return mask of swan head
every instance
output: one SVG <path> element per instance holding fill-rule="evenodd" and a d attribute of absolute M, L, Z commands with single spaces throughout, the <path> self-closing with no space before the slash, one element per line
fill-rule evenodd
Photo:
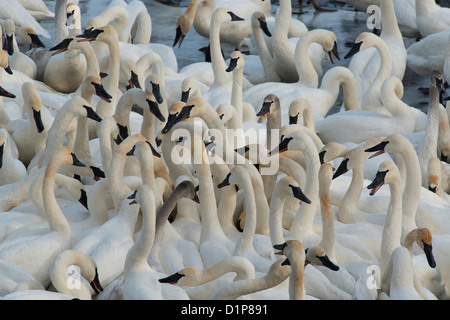
<path fill-rule="evenodd" d="M 105 101 L 109 103 L 111 102 L 112 97 L 104 88 L 101 81 L 101 77 L 99 76 L 98 76 L 89 75 L 85 77 L 84 81 L 89 84 L 92 85 L 93 91 L 98 97 Z"/>
<path fill-rule="evenodd" d="M 30 82 L 25 82 L 22 87 L 22 94 L 24 98 L 25 104 L 31 107 L 31 111 L 38 134 L 45 130 L 42 120 L 41 111 L 42 107 L 41 102 L 41 98 L 34 84 Z"/>
<path fill-rule="evenodd" d="M 322 148 L 319 153 L 319 159 L 321 163 L 322 164 L 326 162 L 329 162 L 337 158 L 342 156 L 342 154 L 348 151 L 348 147 L 336 142 L 330 142 L 325 145 Z"/>
<path fill-rule="evenodd" d="M 179 283 L 181 285 L 189 286 L 190 281 L 193 278 L 197 278 L 194 276 L 201 272 L 194 268 L 186 268 L 184 269 L 179 271 L 167 277 L 159 279 L 157 280 L 161 283 L 175 284 Z M 192 276 L 192 278 L 187 278 L 190 280 L 185 281 L 180 281 L 181 279 L 185 279 L 186 275 L 185 273 Z M 197 285 L 198 282 L 194 282 L 195 284 L 193 285 Z"/>
<path fill-rule="evenodd" d="M 54 51 L 52 54 L 52 56 L 59 54 L 68 50 L 69 48 L 70 43 L 75 39 L 71 38 L 66 38 L 61 41 L 61 42 L 54 46 L 49 49 L 49 51 Z"/>
<path fill-rule="evenodd" d="M 146 93 L 148 94 L 148 97 L 146 99 L 147 102 L 149 107 L 149 110 L 156 118 L 162 122 L 165 122 L 166 120 L 161 111 L 154 95 L 150 93 Z"/>
<path fill-rule="evenodd" d="M 178 122 L 179 122 L 177 119 L 180 113 L 184 107 L 185 103 L 181 101 L 176 101 L 169 109 L 169 113 L 167 121 L 165 127 L 161 130 L 161 134 L 165 134 L 171 130 L 174 125 Z"/>
<path fill-rule="evenodd" d="M 296 124 L 298 123 L 299 115 L 301 118 L 301 115 L 305 109 L 311 108 L 310 102 L 307 99 L 303 98 L 299 98 L 301 99 L 296 99 L 294 100 L 290 103 L 288 112 L 289 118 L 289 124 Z"/>
<path fill-rule="evenodd" d="M 191 90 L 193 89 L 196 84 L 196 82 L 195 78 L 191 77 L 188 77 L 184 79 L 182 83 L 181 90 L 182 92 L 180 101 L 185 102 L 187 102 L 188 101 Z"/>
<path fill-rule="evenodd" d="M 426 256 L 428 264 L 432 268 L 436 268 L 436 263 L 432 251 L 432 235 L 429 229 L 425 228 L 417 228 L 410 231 L 405 238 L 404 243 L 411 243 L 416 242 L 419 247 L 423 250 Z"/>
<path fill-rule="evenodd" d="M 378 36 L 373 33 L 369 32 L 363 32 L 356 38 L 350 50 L 344 57 L 344 59 L 347 59 L 352 57 L 357 53 L 361 51 L 371 47 L 374 43 L 382 41 Z"/>
<path fill-rule="evenodd" d="M 185 13 L 178 18 L 176 26 L 176 31 L 175 38 L 173 43 L 173 47 L 175 47 L 178 42 L 178 48 L 180 48 L 183 41 L 187 34 L 190 30 L 192 26 L 194 21 L 194 17 L 193 15 L 189 15 Z"/>
<path fill-rule="evenodd" d="M 86 167 L 86 165 L 79 160 L 75 154 L 70 148 L 66 146 L 62 146 L 53 156 L 50 161 L 48 166 L 53 165 L 61 166 L 64 165 L 72 165 L 82 167 Z"/>
<path fill-rule="evenodd" d="M 242 54 L 237 48 L 235 51 L 233 51 L 230 57 L 230 60 L 229 65 L 226 70 L 226 72 L 231 72 L 236 69 L 238 70 L 242 70 L 244 68 L 245 62 L 244 56 Z"/>
<path fill-rule="evenodd" d="M 310 264 L 314 265 L 315 266 L 323 266 L 328 268 L 334 271 L 338 271 L 340 268 L 330 260 L 326 253 L 324 249 L 318 246 L 314 247 L 305 249 L 305 265 Z"/>
<path fill-rule="evenodd" d="M 280 103 L 279 99 L 276 95 L 272 94 L 268 94 L 264 99 L 261 109 L 255 116 L 259 117 L 257 121 L 258 123 L 262 123 L 270 114 L 272 114 L 276 113 L 280 111 Z"/>
<path fill-rule="evenodd" d="M 30 49 L 40 47 L 45 48 L 45 46 L 40 39 L 35 30 L 30 27 L 24 27 L 26 26 L 16 29 L 16 36 L 20 38 L 23 42 L 31 44 L 30 45 Z"/>
<path fill-rule="evenodd" d="M 288 240 L 282 244 L 273 245 L 274 249 L 280 250 L 274 254 L 285 255 L 287 259 L 281 263 L 282 266 L 295 264 L 301 262 L 304 267 L 305 263 L 305 251 L 303 246 L 301 242 L 295 239 L 290 239 L 292 240 Z"/>
<path fill-rule="evenodd" d="M 374 179 L 367 187 L 370 191 L 371 196 L 375 195 L 378 190 L 385 184 L 389 184 L 393 182 L 398 182 L 399 172 L 397 167 L 393 161 L 388 160 L 381 163 Z"/>
<path fill-rule="evenodd" d="M 271 37 L 272 35 L 267 25 L 266 16 L 264 12 L 260 11 L 257 11 L 252 14 L 252 27 L 256 29 L 257 28 L 259 27 L 268 37 Z"/>
<path fill-rule="evenodd" d="M 89 27 L 87 25 L 83 33 L 84 34 L 82 34 L 75 36 L 82 39 L 78 40 L 78 42 L 83 42 L 99 40 L 101 39 L 97 39 L 100 34 L 104 33 L 105 29 L 104 28 L 106 27 L 95 29 L 93 27 Z"/>
<path fill-rule="evenodd" d="M 196 107 L 200 107 L 202 106 L 204 102 L 201 98 L 197 97 L 194 97 L 187 102 L 181 110 L 175 120 L 175 124 L 179 122 L 187 119 L 193 116 L 191 113 L 195 106 Z"/>
<path fill-rule="evenodd" d="M 102 118 L 95 112 L 93 108 L 87 105 L 83 105 L 82 107 L 86 110 L 86 116 L 91 119 L 95 121 L 100 122 L 102 121 Z"/>
<path fill-rule="evenodd" d="M 78 5 L 74 3 L 68 3 L 66 7 L 66 20 L 65 25 L 70 28 L 69 29 L 73 28 L 77 29 L 81 29 L 81 13 L 80 9 Z"/>
<path fill-rule="evenodd" d="M 446 86 L 444 76 L 442 72 L 438 70 L 433 70 L 430 81 L 430 85 L 436 87 L 438 90 L 440 94 L 445 94 L 446 90 Z"/>
<path fill-rule="evenodd" d="M 152 73 L 146 80 L 146 88 L 152 88 L 152 92 L 156 99 L 156 100 L 159 104 L 163 103 L 163 98 L 161 94 L 160 83 L 160 78 L 158 74 L 154 73 Z"/>

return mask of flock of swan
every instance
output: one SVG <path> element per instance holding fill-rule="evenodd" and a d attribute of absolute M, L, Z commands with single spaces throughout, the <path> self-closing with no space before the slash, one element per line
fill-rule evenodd
<path fill-rule="evenodd" d="M 450 298 L 450 104 L 448 96 L 450 73 L 450 10 L 431 0 L 347 0 L 348 4 L 363 12 L 372 4 L 380 7 L 381 30 L 362 32 L 343 54 L 337 34 L 327 29 L 310 29 L 293 15 L 291 0 L 280 0 L 276 9 L 269 0 L 191 0 L 175 26 L 173 47 L 152 41 L 152 17 L 143 1 L 112 0 L 100 13 L 82 24 L 79 1 L 56 0 L 54 13 L 40 0 L 0 0 L 0 285 L 0 299 L 201 300 L 265 299 L 270 300 L 438 300 Z M 426 113 L 403 102 L 405 69 L 409 68 L 427 82 L 428 108 Z M 174 49 L 189 46 L 189 31 L 208 39 L 204 60 L 179 68 Z M 39 23 L 54 19 L 53 35 Z M 314 2 L 314 8 L 330 16 L 336 13 Z M 225 43 L 236 48 L 228 57 L 221 48 Z M 406 38 L 418 39 L 409 48 L 403 44 Z M 338 60 L 349 62 L 347 66 L 331 66 Z"/>

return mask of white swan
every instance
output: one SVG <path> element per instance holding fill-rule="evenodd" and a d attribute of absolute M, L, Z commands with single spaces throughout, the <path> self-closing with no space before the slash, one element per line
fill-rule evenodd
<path fill-rule="evenodd" d="M 268 16 L 270 13 L 270 2 L 262 1 L 263 6 L 259 5 L 252 1 L 247 1 L 237 4 L 232 1 L 198 0 L 190 2 L 184 14 L 178 18 L 176 29 L 176 37 L 173 46 L 179 43 L 179 47 L 187 34 L 193 25 L 197 33 L 203 37 L 211 39 L 210 34 L 211 25 L 213 24 L 212 20 L 213 12 L 220 7 L 224 7 L 228 11 L 234 12 L 245 20 L 238 23 L 231 23 L 224 25 L 220 33 L 220 41 L 231 44 L 235 48 L 240 48 L 244 42 L 244 38 L 250 37 L 251 33 L 251 16 L 253 12 L 263 9 Z"/>
<path fill-rule="evenodd" d="M 139 236 L 128 253 L 125 262 L 123 292 L 123 296 L 125 300 L 132 299 L 144 299 L 148 300 L 163 299 L 189 299 L 188 295 L 181 288 L 158 282 L 162 274 L 153 270 L 147 263 L 147 258 L 150 253 L 154 240 L 156 207 L 153 192 L 149 185 L 141 185 L 134 194 L 135 200 L 129 203 L 139 203 L 143 213 L 142 226 Z"/>
<path fill-rule="evenodd" d="M 44 287 L 26 271 L 14 264 L 4 261 L 0 261 L 0 298 L 14 292 L 25 290 L 44 290 Z"/>
<path fill-rule="evenodd" d="M 243 99 L 255 107 L 260 105 L 268 90 L 277 95 L 281 98 L 285 93 L 290 92 L 300 87 L 304 87 L 317 88 L 319 84 L 319 77 L 309 57 L 308 49 L 313 43 L 317 43 L 331 56 L 338 56 L 336 35 L 330 31 L 322 29 L 316 29 L 304 34 L 299 40 L 296 45 L 294 53 L 295 65 L 295 69 L 299 77 L 298 81 L 293 83 L 267 82 L 256 85 L 244 91 Z M 277 72 L 281 72 L 277 67 Z"/>
<path fill-rule="evenodd" d="M 62 251 L 70 247 L 70 226 L 57 203 L 54 194 L 54 179 L 56 172 L 61 165 L 73 165 L 82 166 L 83 164 L 78 161 L 76 157 L 70 149 L 66 147 L 62 147 L 54 155 L 46 167 L 42 190 L 43 194 L 44 206 L 50 228 L 49 232 L 42 235 L 25 237 L 10 241 L 3 241 L 0 245 L 0 256 L 3 260 L 17 264 L 21 266 L 36 278 L 45 288 L 49 284 L 50 280 L 49 273 L 50 265 L 57 254 Z M 45 251 L 37 249 L 46 247 Z"/>
<path fill-rule="evenodd" d="M 418 29 L 422 37 L 426 37 L 430 35 L 450 28 L 450 8 L 442 7 L 434 1 L 430 0 L 416 0 L 416 21 Z"/>
<path fill-rule="evenodd" d="M 178 284 L 183 287 L 191 300 L 207 300 L 213 292 L 222 286 L 233 281 L 237 281 L 245 279 L 251 279 L 255 277 L 255 272 L 253 264 L 246 258 L 241 256 L 232 256 L 218 262 L 216 265 L 204 270 L 193 268 L 185 268 L 167 277 L 159 279 L 159 282 L 164 283 Z"/>
<path fill-rule="evenodd" d="M 8 132 L 5 128 L 1 128 L 0 131 L 0 185 L 5 185 L 16 182 L 20 180 L 27 175 L 27 171 L 25 165 L 17 158 L 13 156 L 13 148 L 17 146 L 11 144 L 10 136 Z"/>
<path fill-rule="evenodd" d="M 398 98 L 395 92 L 403 92 L 403 87 L 402 83 L 397 77 L 390 77 L 384 81 L 380 94 L 380 98 L 384 107 L 389 111 L 392 116 L 381 114 L 375 111 L 363 110 L 356 110 L 342 111 L 329 116 L 315 123 L 315 128 L 318 135 L 324 143 L 332 142 L 345 143 L 350 142 L 359 143 L 364 142 L 376 137 L 383 137 L 395 133 L 409 133 L 414 132 L 415 124 L 415 117 L 410 107 Z M 356 137 L 354 133 L 355 129 L 358 134 Z"/>
<path fill-rule="evenodd" d="M 42 108 L 41 99 L 39 93 L 33 83 L 29 82 L 23 84 L 22 89 L 22 93 L 25 103 L 24 107 L 27 116 L 23 119 L 17 119 L 11 120 L 6 129 L 14 140 L 17 146 L 19 155 L 18 159 L 26 166 L 30 163 L 33 157 L 43 151 L 46 147 L 48 132 L 51 124 L 41 112 Z"/>

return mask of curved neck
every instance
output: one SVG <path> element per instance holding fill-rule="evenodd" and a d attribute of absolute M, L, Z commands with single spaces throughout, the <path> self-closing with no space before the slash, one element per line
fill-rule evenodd
<path fill-rule="evenodd" d="M 142 200 L 140 204 L 142 212 L 142 227 L 139 235 L 132 248 L 128 252 L 126 261 L 125 270 L 135 266 L 148 266 L 147 259 L 149 255 L 154 243 L 155 231 L 155 209 L 154 196 L 148 193 Z"/>
<path fill-rule="evenodd" d="M 310 31 L 299 38 L 294 53 L 294 60 L 296 69 L 299 76 L 298 84 L 300 84 L 303 86 L 313 88 L 317 88 L 319 84 L 318 74 L 316 72 L 309 56 L 309 48 L 312 43 L 318 40 L 317 32 L 312 32 Z"/>
<path fill-rule="evenodd" d="M 70 236 L 71 230 L 70 226 L 58 204 L 56 200 L 55 193 L 55 180 L 56 172 L 60 166 L 56 161 L 51 161 L 47 166 L 45 172 L 42 188 L 43 198 L 43 203 L 50 229 L 50 230 L 55 231 L 62 232 Z"/>
<path fill-rule="evenodd" d="M 391 37 L 395 37 L 396 40 L 403 43 L 403 38 L 400 30 L 398 24 L 397 19 L 394 8 L 393 0 L 382 0 L 380 3 L 381 19 L 382 27 L 382 31 L 381 38 L 386 35 Z"/>
<path fill-rule="evenodd" d="M 257 215 L 256 206 L 255 195 L 252 184 L 250 176 L 245 172 L 244 172 L 245 169 L 241 170 L 240 179 L 240 183 L 244 190 L 244 206 L 246 214 L 244 229 L 242 234 L 239 238 L 235 246 L 235 253 L 239 250 L 244 250 L 253 249 L 253 240 L 255 232 Z"/>
<path fill-rule="evenodd" d="M 265 81 L 272 82 L 278 82 L 282 80 L 279 75 L 271 54 L 270 53 L 265 42 L 262 31 L 258 24 L 252 23 L 252 35 L 253 41 L 255 45 L 264 71 L 264 75 Z"/>
<path fill-rule="evenodd" d="M 293 220 L 289 234 L 299 240 L 304 239 L 313 233 L 313 223 L 316 210 L 317 201 L 319 189 L 319 183 L 318 178 L 320 163 L 316 148 L 311 139 L 305 139 L 306 147 L 304 151 L 306 155 L 306 171 L 307 177 L 305 185 L 305 194 L 312 204 L 301 205 Z M 300 181 L 296 182 L 301 185 Z"/>
<path fill-rule="evenodd" d="M 249 264 L 247 260 L 241 257 L 237 256 L 233 256 L 229 258 L 222 260 L 212 267 L 203 271 L 202 274 L 203 283 L 205 283 L 216 279 L 229 272 L 235 272 L 236 274 L 233 281 L 237 281 L 246 279 L 250 279 L 254 278 L 255 273 L 253 265 Z"/>
<path fill-rule="evenodd" d="M 238 117 L 242 122 L 243 120 L 243 108 L 242 101 L 243 103 L 242 94 L 243 69 L 239 68 L 236 68 L 233 72 L 233 80 L 231 96 L 231 104 L 233 105 L 237 112 Z"/>
<path fill-rule="evenodd" d="M 356 99 L 356 85 L 355 80 L 353 74 L 346 68 L 340 67 L 336 67 L 330 70 L 323 76 L 322 83 L 320 88 L 326 90 L 328 94 L 332 97 L 331 101 L 335 102 L 338 98 L 340 86 L 342 86 L 343 91 L 343 95 L 345 110 L 356 110 L 360 109 Z"/>
<path fill-rule="evenodd" d="M 388 260 L 395 248 L 401 246 L 401 242 L 402 208 L 401 185 L 400 180 L 396 181 L 392 181 L 389 185 L 390 191 L 391 196 L 386 216 L 386 220 L 382 235 L 381 246 L 380 266 L 382 275 L 385 271 Z"/>
<path fill-rule="evenodd" d="M 364 174 L 363 165 L 361 164 L 356 166 L 352 170 L 352 177 L 351 182 L 343 198 L 342 199 L 339 207 L 337 213 L 339 220 L 344 221 L 358 221 L 357 212 L 358 203 L 362 190 L 363 186 Z"/>
<path fill-rule="evenodd" d="M 229 77 L 226 71 L 227 66 L 222 55 L 220 41 L 220 29 L 222 22 L 221 20 L 216 18 L 218 16 L 213 14 L 211 22 L 209 38 L 210 40 L 211 62 L 214 76 L 214 81 L 212 87 L 225 85 L 228 81 Z"/>

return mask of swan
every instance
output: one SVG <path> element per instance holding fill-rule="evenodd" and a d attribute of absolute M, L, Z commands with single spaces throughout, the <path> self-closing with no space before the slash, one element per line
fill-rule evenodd
<path fill-rule="evenodd" d="M 252 14 L 252 33 L 251 38 L 256 48 L 255 56 L 258 60 L 253 63 L 247 63 L 244 69 L 244 73 L 252 84 L 259 84 L 267 81 L 272 82 L 278 82 L 282 80 L 278 73 L 271 54 L 264 39 L 263 32 L 268 36 L 271 37 L 272 35 L 267 27 L 266 16 L 263 11 L 257 11 Z M 248 56 L 246 60 L 251 62 L 250 57 L 252 56 Z M 261 66 L 263 70 L 261 71 Z"/>
<path fill-rule="evenodd" d="M 220 32 L 220 41 L 231 45 L 235 48 L 240 48 L 244 42 L 244 39 L 250 37 L 251 33 L 251 27 L 250 23 L 252 13 L 258 10 L 264 10 L 268 16 L 270 13 L 270 2 L 266 3 L 262 6 L 257 4 L 252 1 L 244 1 L 238 5 L 232 1 L 198 0 L 190 2 L 183 15 L 179 17 L 176 26 L 176 36 L 173 45 L 174 46 L 178 43 L 179 47 L 190 30 L 193 26 L 197 33 L 203 37 L 211 39 L 211 35 L 210 31 L 213 23 L 212 21 L 215 10 L 220 7 L 224 7 L 228 11 L 232 11 L 243 18 L 244 21 L 236 24 L 226 24 Z"/>
<path fill-rule="evenodd" d="M 312 113 L 311 103 L 305 98 L 300 98 L 292 101 L 289 105 L 288 116 L 289 114 L 289 124 L 297 124 L 300 118 L 302 122 L 305 127 L 313 130 L 315 129 L 313 111 Z"/>
<path fill-rule="evenodd" d="M 281 284 L 282 285 L 285 280 L 288 279 L 292 269 L 287 265 L 283 263 L 285 259 L 277 259 L 271 266 L 267 274 L 261 277 L 249 279 L 244 279 L 232 282 L 221 287 L 215 291 L 213 293 L 207 300 L 224 300 L 247 299 L 256 299 L 283 300 L 287 300 L 289 296 L 288 293 L 283 290 L 278 290 L 274 288 Z"/>
<path fill-rule="evenodd" d="M 430 0 L 416 0 L 416 21 L 418 29 L 422 37 L 426 37 L 430 35 L 450 28 L 450 8 L 442 7 L 434 1 Z M 429 22 L 434 21 L 434 24 Z"/>
<path fill-rule="evenodd" d="M 196 243 L 193 239 L 198 234 L 199 221 L 195 221 L 191 217 L 197 216 L 197 212 L 188 216 L 181 206 L 185 206 L 188 211 L 196 208 L 192 206 L 199 200 L 194 186 L 190 179 L 186 176 L 180 176 L 173 191 L 158 211 L 157 215 L 155 236 L 154 243 L 148 258 L 150 266 L 160 272 L 172 273 L 174 269 L 180 266 L 203 269 L 203 262 L 200 254 L 198 250 L 198 240 Z M 167 220 L 176 206 L 177 212 L 175 220 L 170 225 Z"/>
<path fill-rule="evenodd" d="M 50 266 L 50 271 L 51 285 L 55 291 L 35 288 L 30 290 L 20 291 L 4 296 L 3 299 L 8 300 L 67 300 L 72 299 L 91 300 L 93 295 L 100 293 L 103 289 L 98 279 L 98 275 L 96 265 L 92 258 L 74 250 L 66 249 L 57 255 Z M 80 270 L 75 268 L 76 265 Z"/>
<path fill-rule="evenodd" d="M 57 203 L 54 194 L 54 178 L 59 167 L 63 165 L 69 165 L 84 166 L 78 160 L 72 150 L 63 146 L 54 155 L 49 162 L 45 170 L 45 174 L 42 188 L 44 204 L 50 229 L 50 231 L 41 235 L 25 237 L 10 241 L 3 241 L 0 245 L 0 257 L 4 260 L 19 265 L 32 275 L 45 287 L 49 284 L 50 280 L 49 273 L 50 266 L 53 260 L 58 253 L 70 247 L 70 226 Z M 45 251 L 36 249 L 46 247 Z"/>
<path fill-rule="evenodd" d="M 432 34 L 411 45 L 407 48 L 407 66 L 412 69 L 416 73 L 425 76 L 429 76 L 433 70 L 443 70 L 445 63 L 447 53 L 449 49 L 449 44 L 450 30 L 446 30 Z"/>
<path fill-rule="evenodd" d="M 20 71 L 32 79 L 36 79 L 37 69 L 35 62 L 30 58 L 26 55 L 20 51 L 17 42 L 15 32 L 15 28 L 13 20 L 9 19 L 4 22 L 4 31 L 6 35 L 8 45 L 6 49 L 10 52 L 13 52 L 10 58 L 10 65 L 11 69 Z"/>
<path fill-rule="evenodd" d="M 311 44 L 316 42 L 321 45 L 328 55 L 333 57 L 331 61 L 334 61 L 334 56 L 339 57 L 337 49 L 337 39 L 335 34 L 331 31 L 320 29 L 316 29 L 304 34 L 299 40 L 296 45 L 294 53 L 295 65 L 299 78 L 297 82 L 292 83 L 268 82 L 256 85 L 244 91 L 243 100 L 249 103 L 255 107 L 259 105 L 267 93 L 267 90 L 270 88 L 271 93 L 278 95 L 281 99 L 283 95 L 300 87 L 304 87 L 317 88 L 319 84 L 319 77 L 310 59 L 303 57 L 308 57 L 308 49 Z M 281 72 L 277 67 L 277 72 Z"/>
<path fill-rule="evenodd" d="M 142 221 L 142 227 L 139 236 L 129 251 L 126 257 L 124 271 L 123 296 L 125 300 L 140 299 L 152 300 L 159 299 L 181 299 L 185 300 L 189 299 L 187 293 L 181 288 L 158 282 L 162 274 L 157 272 L 150 267 L 147 262 L 147 258 L 150 253 L 154 240 L 156 207 L 154 194 L 150 186 L 145 184 L 137 188 L 135 193 L 133 193 L 135 200 L 129 203 L 138 203 L 141 208 L 143 216 Z"/>
<path fill-rule="evenodd" d="M 22 5 L 36 20 L 36 21 L 49 20 L 53 19 L 55 16 L 55 14 L 49 10 L 45 2 L 41 0 L 35 0 L 31 1 L 23 0 L 19 0 L 19 1 Z"/>
<path fill-rule="evenodd" d="M 246 215 L 245 223 L 243 232 L 241 236 L 237 241 L 232 255 L 243 256 L 249 259 L 255 265 L 255 271 L 266 273 L 274 261 L 264 258 L 257 253 L 253 245 L 255 238 L 255 234 L 257 219 L 255 196 L 250 176 L 246 169 L 244 167 L 237 165 L 231 171 L 224 182 L 218 185 L 219 188 L 227 185 L 228 184 L 233 184 L 240 185 L 244 191 L 245 204 L 244 208 Z"/>
<path fill-rule="evenodd" d="M 253 264 L 246 258 L 241 256 L 232 256 L 218 262 L 217 264 L 205 270 L 194 268 L 185 268 L 167 277 L 159 279 L 159 282 L 164 283 L 178 284 L 183 287 L 191 300 L 207 300 L 213 292 L 225 284 L 236 281 L 255 278 L 255 272 Z M 233 272 L 233 275 L 228 274 Z"/>
<path fill-rule="evenodd" d="M 448 190 L 448 180 L 442 179 L 442 175 L 441 173 L 442 169 L 441 165 L 441 161 L 438 157 L 433 157 L 429 159 L 427 170 L 427 174 L 428 178 L 427 181 L 428 189 L 436 194 L 442 198 L 448 200 L 450 199 L 448 193 L 443 190 Z"/>
<path fill-rule="evenodd" d="M 5 128 L 1 128 L 0 131 L 0 185 L 5 185 L 16 182 L 20 180 L 27 175 L 27 171 L 25 165 L 17 158 L 13 156 L 12 148 L 16 146 L 11 146 L 8 132 Z"/>
<path fill-rule="evenodd" d="M 392 58 L 386 42 L 384 40 L 372 33 L 366 32 L 362 32 L 355 40 L 351 49 L 344 58 L 347 59 L 353 57 L 356 53 L 361 52 L 370 48 L 375 48 L 379 54 L 380 58 L 380 62 L 378 70 L 374 71 L 377 74 L 368 81 L 367 89 L 362 92 L 357 92 L 357 96 L 361 106 L 361 109 L 377 112 L 389 115 L 389 111 L 382 108 L 383 104 L 381 101 L 380 94 L 381 88 L 385 80 L 391 75 L 392 69 Z"/>
<path fill-rule="evenodd" d="M 282 82 L 294 83 L 293 82 L 303 83 L 307 86 L 318 87 L 313 83 L 316 82 L 315 76 L 317 73 L 317 78 L 322 75 L 322 65 L 326 59 L 326 55 L 321 48 L 322 43 L 319 41 L 316 42 L 309 39 L 309 32 L 305 32 L 298 38 L 288 38 L 291 23 L 291 0 L 282 0 L 278 11 L 275 18 L 275 25 L 272 43 L 272 51 L 273 61 L 276 67 L 277 71 L 281 78 Z M 303 64 L 298 65 L 298 61 L 295 57 L 301 53 L 298 51 L 300 39 L 301 42 L 306 41 L 304 46 L 302 46 L 301 55 L 305 54 L 306 60 L 306 64 L 311 64 L 314 69 L 302 71 Z M 338 59 L 337 50 L 337 43 L 336 48 L 332 47 L 335 51 L 334 53 Z M 307 73 L 308 71 L 313 78 L 306 77 Z M 332 56 L 330 56 L 331 61 L 333 62 Z"/>
<path fill-rule="evenodd" d="M 46 147 L 48 132 L 51 124 L 41 112 L 42 108 L 41 99 L 38 91 L 32 82 L 23 83 L 22 89 L 22 93 L 25 103 L 24 107 L 27 116 L 23 119 L 15 119 L 10 121 L 6 129 L 16 143 L 18 150 L 18 158 L 26 167 L 30 163 L 33 157 L 43 151 Z"/>
<path fill-rule="evenodd" d="M 48 132 L 47 145 L 46 149 L 41 153 L 38 165 L 39 168 L 45 166 L 49 161 L 49 160 L 59 147 L 62 146 L 70 124 L 75 117 L 80 116 L 84 116 L 98 122 L 102 120 L 98 115 L 81 96 L 73 96 L 63 105 L 55 117 Z"/>
<path fill-rule="evenodd" d="M 390 0 L 382 0 L 380 3 L 380 8 L 381 22 L 383 26 L 382 31 L 379 37 L 384 41 L 390 53 L 392 67 L 390 75 L 398 78 L 402 80 L 405 72 L 407 59 L 407 53 L 397 21 L 394 6 L 394 1 Z M 377 75 L 381 63 L 388 63 L 387 59 L 381 62 L 380 55 L 376 48 L 370 48 L 359 52 L 353 56 L 348 67 L 354 74 L 357 86 L 357 100 L 360 104 L 364 95 L 370 85 Z"/>
<path fill-rule="evenodd" d="M 1 2 L 0 7 L 1 11 L 0 18 L 4 20 L 8 19 L 12 19 L 15 25 L 22 26 L 28 26 L 34 29 L 38 34 L 43 36 L 47 38 L 51 38 L 47 30 L 41 26 L 31 14 L 24 8 L 20 2 L 16 1 L 7 0 Z"/>
<path fill-rule="evenodd" d="M 364 142 L 376 137 L 383 137 L 395 133 L 402 133 L 404 134 L 414 132 L 415 124 L 415 117 L 409 106 L 399 99 L 396 94 L 397 90 L 403 92 L 403 83 L 397 78 L 391 76 L 385 80 L 381 88 L 380 94 L 380 98 L 384 107 L 389 111 L 392 116 L 381 114 L 375 111 L 363 110 L 352 110 L 335 113 L 315 123 L 315 127 L 317 134 L 324 143 L 332 142 L 345 143 L 349 142 L 358 143 Z M 353 132 L 358 132 L 357 137 Z"/>
<path fill-rule="evenodd" d="M 192 157 L 192 163 L 193 169 L 197 172 L 200 188 L 198 193 L 200 204 L 201 230 L 199 248 L 205 267 L 208 268 L 215 264 L 220 260 L 232 255 L 235 245 L 231 240 L 227 238 L 218 221 L 216 202 L 208 160 L 204 144 L 202 138 L 197 134 L 194 133 L 190 135 L 190 149 Z M 196 147 L 201 153 L 195 152 Z M 195 160 L 195 154 L 197 154 L 196 158 Z"/>
<path fill-rule="evenodd" d="M 0 298 L 14 292 L 25 290 L 45 290 L 43 286 L 26 271 L 14 264 L 4 261 L 0 261 L 0 277 L 1 281 L 0 290 Z"/>
<path fill-rule="evenodd" d="M 87 31 L 89 32 L 76 36 L 83 39 L 77 40 L 81 42 L 86 41 L 100 42 L 107 45 L 109 52 L 109 64 L 108 75 L 103 82 L 105 89 L 111 96 L 111 104 L 102 100 L 97 103 L 96 110 L 100 117 L 109 116 L 113 114 L 117 103 L 118 95 L 118 89 L 120 74 L 120 53 L 118 33 L 115 28 L 109 25 L 106 25 L 93 30 Z"/>

